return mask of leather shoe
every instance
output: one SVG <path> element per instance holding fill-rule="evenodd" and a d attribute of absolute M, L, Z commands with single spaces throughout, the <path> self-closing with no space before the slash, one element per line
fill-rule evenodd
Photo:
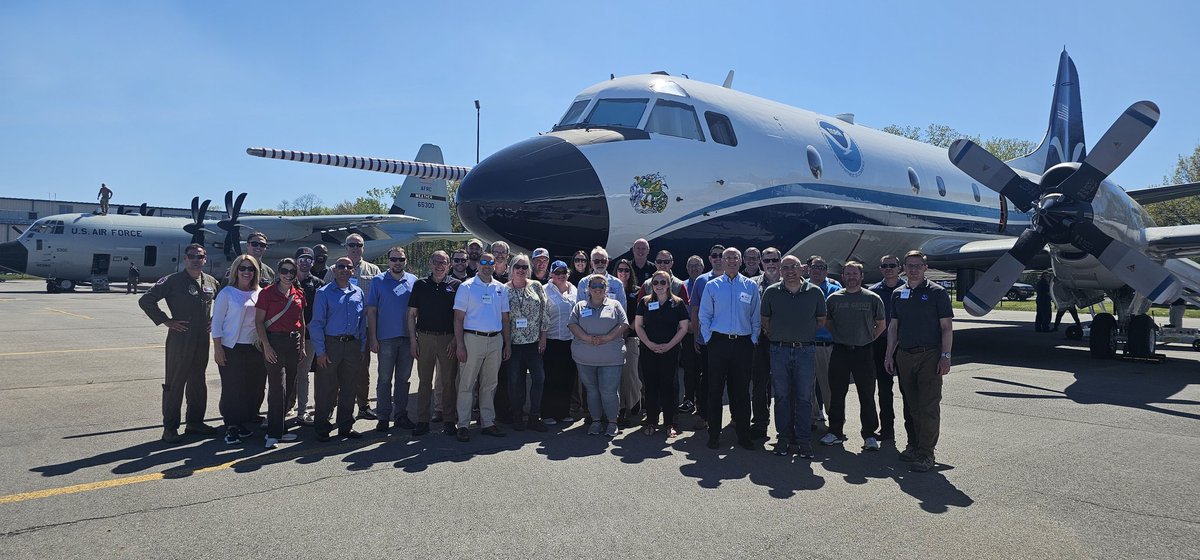
<path fill-rule="evenodd" d="M 456 437 L 458 441 L 463 442 L 469 442 L 471 438 L 469 432 L 467 428 L 458 428 Z"/>
<path fill-rule="evenodd" d="M 182 439 L 178 432 L 176 428 L 164 428 L 163 433 L 160 440 L 166 443 L 171 444 L 179 443 Z"/>
<path fill-rule="evenodd" d="M 426 422 L 418 422 L 413 430 L 412 435 L 417 436 L 428 434 L 430 430 L 430 425 Z"/>
<path fill-rule="evenodd" d="M 389 432 L 390 428 L 389 427 L 389 422 L 386 420 L 379 420 L 375 428 L 375 432 L 385 433 Z"/>
<path fill-rule="evenodd" d="M 757 445 L 753 440 L 748 437 L 744 438 L 738 438 L 738 445 L 744 449 L 751 450 L 757 450 Z"/>
<path fill-rule="evenodd" d="M 362 437 L 362 434 L 352 429 L 339 432 L 339 437 L 350 439 L 358 439 Z"/>
<path fill-rule="evenodd" d="M 498 426 L 493 425 L 483 428 L 481 432 L 482 434 L 494 437 L 502 437 L 507 435 L 504 432 L 500 430 Z"/>
<path fill-rule="evenodd" d="M 378 419 L 377 415 L 372 409 L 368 408 L 364 408 L 360 407 L 358 413 L 356 417 L 357 419 L 374 420 Z"/>
<path fill-rule="evenodd" d="M 329 432 L 317 432 L 316 440 L 319 442 L 329 442 L 331 439 Z"/>
<path fill-rule="evenodd" d="M 538 432 L 547 432 L 548 430 L 547 426 L 541 419 L 534 417 L 530 417 L 527 422 L 527 427 L 532 430 Z"/>
<path fill-rule="evenodd" d="M 205 435 L 209 436 L 218 434 L 218 430 L 211 426 L 201 423 L 195 423 L 191 424 L 187 424 L 184 431 L 186 434 Z"/>
<path fill-rule="evenodd" d="M 450 422 L 445 422 L 443 428 L 443 433 L 447 435 L 457 435 L 457 429 L 455 424 Z"/>
<path fill-rule="evenodd" d="M 410 430 L 414 429 L 417 426 L 406 416 L 401 416 L 395 423 L 396 427 L 401 429 Z"/>

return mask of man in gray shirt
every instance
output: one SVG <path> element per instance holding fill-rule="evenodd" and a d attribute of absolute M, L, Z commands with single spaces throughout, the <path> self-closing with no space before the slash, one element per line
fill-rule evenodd
<path fill-rule="evenodd" d="M 842 280 L 845 287 L 827 298 L 828 317 L 826 325 L 832 336 L 833 346 L 829 367 L 830 393 L 827 403 L 829 414 L 829 432 L 820 440 L 823 445 L 838 445 L 846 439 L 843 429 L 845 422 L 845 400 L 852 374 L 860 406 L 861 435 L 864 439 L 864 450 L 879 451 L 879 443 L 874 434 L 879 425 L 874 402 L 875 372 L 872 343 L 886 328 L 884 317 L 884 303 L 878 295 L 871 291 L 862 289 L 863 265 L 856 261 L 850 261 L 843 267 Z"/>
<path fill-rule="evenodd" d="M 779 268 L 783 281 L 772 285 L 764 291 L 761 304 L 762 326 L 770 341 L 770 353 L 774 400 L 775 421 L 778 441 L 774 449 L 775 455 L 786 455 L 793 452 L 803 458 L 812 458 L 811 437 L 812 391 L 815 377 L 815 354 L 814 341 L 817 328 L 825 324 L 826 301 L 822 290 L 801 277 L 802 264 L 795 256 L 784 257 Z"/>

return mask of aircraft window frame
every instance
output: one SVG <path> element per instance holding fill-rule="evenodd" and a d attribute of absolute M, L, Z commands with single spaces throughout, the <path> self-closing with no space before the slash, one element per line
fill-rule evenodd
<path fill-rule="evenodd" d="M 50 223 L 53 229 L 50 233 L 57 234 L 64 234 L 64 223 L 59 220 L 55 220 Z"/>
<path fill-rule="evenodd" d="M 908 179 L 914 194 L 919 194 L 921 186 L 919 177 L 916 171 L 912 167 L 908 167 L 907 170 Z"/>
<path fill-rule="evenodd" d="M 981 202 L 981 194 L 978 186 L 975 182 L 971 182 L 971 187 L 973 192 L 974 200 L 977 202 Z"/>
<path fill-rule="evenodd" d="M 566 127 L 579 123 L 584 116 L 584 112 L 593 99 L 591 98 L 574 100 L 555 128 Z"/>
<path fill-rule="evenodd" d="M 723 114 L 710 111 L 705 111 L 704 115 L 706 123 L 709 129 L 709 134 L 713 141 L 719 144 L 735 147 L 738 145 L 736 133 L 733 127 L 731 119 L 727 116 Z M 728 131 L 729 138 L 724 138 L 724 131 Z M 722 129 L 719 126 L 714 126 L 714 119 L 717 125 L 722 125 L 726 128 Z M 721 129 L 723 132 L 719 134 L 715 131 Z"/>
<path fill-rule="evenodd" d="M 942 197 L 946 197 L 947 189 L 944 181 L 941 176 L 935 176 L 935 180 L 937 185 L 939 195 Z"/>
<path fill-rule="evenodd" d="M 578 123 L 600 127 L 637 128 L 646 112 L 646 109 L 649 104 L 650 98 L 601 98 L 597 99 L 587 117 Z M 631 105 L 640 104 L 641 109 L 637 114 L 637 120 L 627 124 L 625 120 L 618 122 L 598 122 L 594 120 L 598 111 L 607 110 L 619 104 Z"/>
<path fill-rule="evenodd" d="M 705 135 L 693 105 L 666 99 L 657 99 L 648 116 L 643 130 L 650 133 L 695 140 L 702 142 L 706 141 Z M 670 121 L 658 124 L 678 125 L 678 130 L 656 130 L 655 116 L 661 107 L 670 112 L 667 117 Z M 696 136 L 688 135 L 691 131 L 682 129 L 690 124 Z M 681 116 L 684 112 L 692 117 L 689 124 L 686 117 Z"/>

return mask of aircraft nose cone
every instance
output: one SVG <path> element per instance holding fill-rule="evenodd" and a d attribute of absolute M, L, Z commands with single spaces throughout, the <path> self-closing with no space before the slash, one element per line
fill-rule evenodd
<path fill-rule="evenodd" d="M 489 239 L 502 239 L 526 248 L 546 247 L 554 256 L 570 255 L 577 250 L 606 245 L 608 239 L 609 213 L 602 186 L 594 168 L 576 146 L 557 137 L 546 135 L 526 140 L 499 151 L 475 166 L 463 180 L 456 194 L 458 214 L 463 223 L 471 232 Z"/>
<path fill-rule="evenodd" d="M 27 271 L 28 251 L 21 243 L 15 241 L 0 243 L 0 272 L 16 272 L 23 273 Z"/>

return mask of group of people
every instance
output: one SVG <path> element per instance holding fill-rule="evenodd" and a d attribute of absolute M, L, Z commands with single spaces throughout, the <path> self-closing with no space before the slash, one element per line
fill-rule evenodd
<path fill-rule="evenodd" d="M 830 278 L 825 258 L 785 256 L 777 249 L 712 247 L 707 272 L 701 256 L 688 257 L 686 280 L 673 275 L 674 255 L 637 239 L 628 258 L 612 262 L 603 247 L 577 252 L 570 262 L 554 260 L 546 249 L 512 255 L 507 243 L 471 240 L 461 249 L 429 255 L 429 274 L 420 278 L 409 272 L 405 247 L 389 249 L 385 270 L 363 259 L 363 238 L 355 233 L 345 239 L 346 253 L 326 268 L 330 255 L 326 246 L 303 247 L 271 268 L 261 259 L 268 247 L 265 234 L 254 232 L 222 282 L 203 272 L 207 255 L 203 245 L 188 245 L 185 270 L 162 279 L 139 300 L 150 319 L 168 328 L 166 381 L 163 385 L 164 442 L 178 442 L 183 432 L 214 436 L 219 430 L 203 423 L 206 398 L 204 376 L 211 342 L 221 378 L 220 406 L 226 444 L 239 444 L 261 426 L 266 447 L 298 439 L 292 424 L 314 425 L 317 441 L 361 437 L 354 427 L 356 419 L 376 420 L 375 431 L 407 430 L 419 438 L 440 422 L 444 433 L 469 442 L 474 419 L 482 436 L 504 437 L 503 423 L 513 430 L 548 431 L 548 426 L 585 421 L 587 434 L 614 437 L 638 422 L 645 435 L 679 436 L 681 416 L 699 415 L 691 428 L 706 432 L 708 448 L 720 449 L 726 395 L 738 446 L 757 450 L 774 411 L 777 455 L 813 456 L 814 427 L 829 422 L 818 443 L 837 446 L 845 441 L 845 398 L 852 383 L 859 398 L 861 433 L 865 450 L 879 450 L 881 441 L 894 440 L 893 375 L 900 378 L 907 445 L 899 456 L 919 472 L 933 467 L 940 420 L 941 377 L 949 372 L 952 329 L 949 295 L 925 277 L 925 256 L 916 251 L 880 259 L 881 283 L 864 287 L 864 264 L 851 261 L 841 267 L 842 284 Z M 374 411 L 368 402 L 372 354 L 376 355 Z M 416 414 L 409 411 L 410 377 L 416 364 Z M 314 371 L 314 410 L 308 410 L 310 370 Z M 188 402 L 186 422 L 180 420 L 183 398 Z M 169 316 L 157 303 L 166 298 Z"/>

